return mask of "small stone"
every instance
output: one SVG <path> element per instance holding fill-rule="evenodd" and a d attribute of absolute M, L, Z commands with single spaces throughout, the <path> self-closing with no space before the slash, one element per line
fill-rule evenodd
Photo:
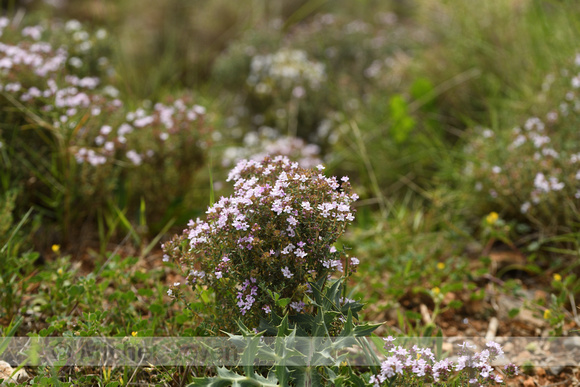
<path fill-rule="evenodd" d="M 535 370 L 536 375 L 541 376 L 539 377 L 544 377 L 546 376 L 546 372 L 543 368 L 539 367 L 536 367 Z"/>
<path fill-rule="evenodd" d="M 0 379 L 5 379 L 0 385 L 4 385 L 7 383 L 16 383 L 21 380 L 29 377 L 27 373 L 24 369 L 19 370 L 13 375 L 14 370 L 11 365 L 4 361 L 0 361 Z"/>
<path fill-rule="evenodd" d="M 13 368 L 6 362 L 4 361 L 0 361 L 0 378 L 3 379 L 9 379 L 11 376 L 13 372 Z"/>
<path fill-rule="evenodd" d="M 563 344 L 566 349 L 570 351 L 576 348 L 580 348 L 580 337 L 576 337 L 569 337 L 563 340 Z"/>
<path fill-rule="evenodd" d="M 558 376 L 562 371 L 565 367 L 566 366 L 556 365 L 554 366 L 552 366 L 548 367 L 549 372 L 553 375 L 556 376 Z"/>
<path fill-rule="evenodd" d="M 535 387 L 536 385 L 532 377 L 529 377 L 523 382 L 523 386 L 526 387 Z"/>

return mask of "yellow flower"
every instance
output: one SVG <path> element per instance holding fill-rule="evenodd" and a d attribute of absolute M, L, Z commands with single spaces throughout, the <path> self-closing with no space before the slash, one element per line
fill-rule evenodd
<path fill-rule="evenodd" d="M 64 274 L 63 273 L 63 269 L 61 268 L 60 268 L 57 270 L 57 274 L 60 275 Z"/>
<path fill-rule="evenodd" d="M 544 316 L 543 314 L 544 319 L 546 319 L 546 320 L 551 318 L 551 311 L 548 309 L 547 308 L 544 312 Z"/>
<path fill-rule="evenodd" d="M 562 280 L 562 276 L 560 274 L 556 273 L 553 275 L 553 279 L 556 281 L 560 282 Z"/>
<path fill-rule="evenodd" d="M 440 288 L 438 287 L 434 287 L 433 289 L 432 287 L 432 291 L 435 295 L 439 295 L 440 293 Z"/>
<path fill-rule="evenodd" d="M 499 218 L 499 217 L 498 213 L 494 212 L 491 212 L 486 218 L 486 222 L 491 225 L 495 224 Z"/>
<path fill-rule="evenodd" d="M 437 268 L 440 270 L 443 270 L 445 268 L 445 264 L 444 262 L 440 262 L 437 264 Z"/>
<path fill-rule="evenodd" d="M 136 337 L 138 333 L 135 331 L 134 331 L 131 333 L 133 337 Z"/>
<path fill-rule="evenodd" d="M 56 244 L 53 244 L 51 248 L 54 253 L 59 253 L 60 249 L 60 245 Z"/>

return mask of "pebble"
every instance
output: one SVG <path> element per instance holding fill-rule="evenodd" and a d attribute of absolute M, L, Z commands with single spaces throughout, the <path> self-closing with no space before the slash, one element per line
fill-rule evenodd
<path fill-rule="evenodd" d="M 550 366 L 548 369 L 551 374 L 556 376 L 560 374 L 565 367 L 560 365 L 556 365 L 554 366 Z"/>
<path fill-rule="evenodd" d="M 23 368 L 17 372 L 12 376 L 14 370 L 9 363 L 0 360 L 0 379 L 5 379 L 0 385 L 4 385 L 7 383 L 17 383 L 20 379 L 29 378 L 27 373 Z"/>
<path fill-rule="evenodd" d="M 574 337 L 569 337 L 563 340 L 563 344 L 566 349 L 568 350 L 572 350 L 576 348 L 580 348 L 580 337 L 576 336 Z"/>

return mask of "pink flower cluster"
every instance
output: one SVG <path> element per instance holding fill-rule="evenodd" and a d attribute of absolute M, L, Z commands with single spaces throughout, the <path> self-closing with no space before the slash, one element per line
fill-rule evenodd
<path fill-rule="evenodd" d="M 370 381 L 375 387 L 380 386 L 389 379 L 397 378 L 413 380 L 421 379 L 426 383 L 444 383 L 454 376 L 456 372 L 466 372 L 469 385 L 479 386 L 492 385 L 503 381 L 502 377 L 494 372 L 491 362 L 504 354 L 500 345 L 494 342 L 487 343 L 487 348 L 480 352 L 470 353 L 474 347 L 466 343 L 460 344 L 461 350 L 458 359 L 453 361 L 449 358 L 437 361 L 430 348 L 421 348 L 415 345 L 409 350 L 393 344 L 394 339 L 391 335 L 385 339 L 385 348 L 390 355 L 381 364 L 381 370 L 379 374 L 371 376 Z M 517 375 L 517 367 L 512 366 L 512 372 Z"/>
<path fill-rule="evenodd" d="M 478 131 L 478 135 L 473 137 L 468 145 L 467 152 L 474 154 L 473 163 L 468 163 L 465 175 L 474 177 L 475 189 L 489 194 L 488 198 L 494 203 L 496 210 L 500 204 L 502 212 L 510 217 L 525 217 L 534 226 L 568 229 L 572 220 L 569 209 L 577 207 L 577 199 L 580 199 L 580 151 L 577 147 L 579 137 L 575 129 L 580 119 L 580 63 L 578 54 L 573 60 L 570 68 L 561 70 L 558 76 L 550 74 L 546 77 L 538 100 L 550 101 L 547 106 L 539 105 L 538 110 L 542 109 L 543 113 L 527 118 L 522 124 L 504 133 L 486 129 Z"/>
<path fill-rule="evenodd" d="M 101 126 L 92 144 L 86 147 L 80 147 L 76 152 L 75 157 L 79 163 L 88 162 L 92 165 L 96 165 L 94 157 L 99 157 L 100 164 L 111 161 L 116 157 L 124 157 L 135 166 L 141 165 L 145 161 L 152 158 L 160 151 L 172 151 L 178 145 L 169 140 L 177 135 L 191 133 L 192 142 L 197 134 L 191 129 L 200 125 L 205 114 L 205 108 L 198 105 L 190 105 L 186 99 L 176 99 L 171 105 L 156 103 L 152 110 L 142 107 L 127 113 L 124 120 L 113 128 L 110 124 Z M 143 141 L 143 136 L 153 142 L 147 144 Z M 96 155 L 90 158 L 86 155 Z"/>
<path fill-rule="evenodd" d="M 333 246 L 348 224 L 355 220 L 352 204 L 359 197 L 351 191 L 350 184 L 345 177 L 340 185 L 335 177 L 326 177 L 320 171 L 324 168 L 304 169 L 284 156 L 279 156 L 272 159 L 268 157 L 260 161 L 242 159 L 230 173 L 227 180 L 234 183 L 234 195 L 223 197 L 207 210 L 207 220 L 190 221 L 183 235 L 164 246 L 166 253 L 174 257 L 184 266 L 200 268 L 208 274 L 203 283 L 226 296 L 225 283 L 235 288 L 237 309 L 243 316 L 250 312 L 257 313 L 273 300 L 267 298 L 267 289 L 291 299 L 290 308 L 301 312 L 306 306 L 302 300 L 308 281 L 324 278 L 332 273 L 343 271 L 342 253 Z M 358 263 L 357 258 L 351 258 L 348 263 L 349 272 L 353 271 Z M 223 260 L 224 254 L 228 259 L 226 268 Z"/>
<path fill-rule="evenodd" d="M 545 130 L 546 126 L 544 122 L 535 116 L 527 120 L 524 126 L 524 130 L 518 127 L 514 128 L 513 131 L 515 138 L 509 147 L 511 152 L 527 143 L 534 147 L 533 159 L 539 166 L 539 170 L 544 165 L 552 165 L 555 160 L 559 159 L 560 153 L 553 148 L 547 145 L 553 142 Z M 559 191 L 565 188 L 565 183 L 559 181 L 558 176 L 553 174 L 547 176 L 542 172 L 537 172 L 534 178 L 533 185 L 533 189 L 530 194 L 530 200 L 524 202 L 521 206 L 521 212 L 526 213 L 532 204 L 538 204 L 544 195 L 548 194 L 552 191 Z"/>
<path fill-rule="evenodd" d="M 71 55 L 71 51 L 89 55 L 96 41 L 105 38 L 106 32 L 100 29 L 93 38 L 76 20 L 65 23 L 65 33 L 69 35 L 69 45 L 56 46 L 48 41 L 39 41 L 43 36 L 60 33 L 58 25 L 51 30 L 40 26 L 26 27 L 0 44 L 0 90 L 32 110 L 41 119 L 68 139 L 66 145 L 78 163 L 86 163 L 95 166 L 126 159 L 131 165 L 140 165 L 160 151 L 171 151 L 183 141 L 189 141 L 191 146 L 198 146 L 198 133 L 193 133 L 202 127 L 205 108 L 193 104 L 187 99 L 176 99 L 169 105 L 158 103 L 151 108 L 144 107 L 129 112 L 119 98 L 120 92 L 99 76 L 80 75 L 87 72 L 81 57 Z M 11 21 L 3 17 L 0 21 L 0 35 L 4 34 Z M 102 57 L 98 60 L 105 73 L 109 72 L 107 57 Z M 173 141 L 167 141 L 179 134 L 187 138 Z"/>
<path fill-rule="evenodd" d="M 240 312 L 243 316 L 253 306 L 258 289 L 256 285 L 256 279 L 252 277 L 249 280 L 247 279 L 244 281 L 240 290 L 237 294 L 238 303 L 237 304 L 240 309 Z"/>
<path fill-rule="evenodd" d="M 349 195 L 344 192 L 337 192 L 340 186 L 334 177 L 328 178 L 320 174 L 308 173 L 281 155 L 270 162 L 262 163 L 252 160 L 242 160 L 229 174 L 228 181 L 234 181 L 235 193 L 233 197 L 223 197 L 207 211 L 208 221 L 191 222 L 188 237 L 191 247 L 195 248 L 211 242 L 208 235 L 215 235 L 221 232 L 234 233 L 243 233 L 236 239 L 239 250 L 252 250 L 255 237 L 254 232 L 261 230 L 259 218 L 265 211 L 268 217 L 274 216 L 279 226 L 280 235 L 290 237 L 292 242 L 285 245 L 274 243 L 274 249 L 268 249 L 273 256 L 294 256 L 297 261 L 302 261 L 318 247 L 318 241 L 314 239 L 301 240 L 297 231 L 314 225 L 316 219 L 324 218 L 336 223 L 338 229 L 342 229 L 355 219 L 350 204 L 359 197 L 355 194 Z M 327 188 L 326 195 L 317 195 L 316 200 L 325 199 L 318 204 L 301 200 L 302 196 L 291 194 L 305 192 L 315 186 Z M 282 168 L 289 172 L 282 170 L 275 178 L 272 173 Z M 253 175 L 248 178 L 241 177 L 249 173 Z M 329 260 L 322 263 L 328 265 Z"/>

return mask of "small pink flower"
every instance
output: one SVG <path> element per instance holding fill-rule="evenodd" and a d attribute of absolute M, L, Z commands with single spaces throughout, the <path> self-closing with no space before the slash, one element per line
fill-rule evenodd
<path fill-rule="evenodd" d="M 287 266 L 286 267 L 282 269 L 282 274 L 283 272 L 284 277 L 289 278 L 291 278 L 295 275 L 291 273 Z"/>
<path fill-rule="evenodd" d="M 293 216 L 290 216 L 287 220 L 290 225 L 295 226 L 299 223 L 298 222 Z"/>

